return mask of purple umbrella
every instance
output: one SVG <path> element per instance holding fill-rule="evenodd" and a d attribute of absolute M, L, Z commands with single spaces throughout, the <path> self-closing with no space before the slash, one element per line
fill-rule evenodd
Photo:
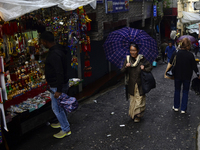
<path fill-rule="evenodd" d="M 129 48 L 130 50 L 130 44 L 131 42 L 136 44 L 138 45 L 140 50 L 139 53 L 144 55 L 147 60 L 152 63 L 157 57 L 159 53 L 158 52 L 157 44 L 155 40 L 145 32 L 145 31 L 128 27 L 127 27 L 120 29 L 113 32 L 109 34 L 103 46 L 106 56 L 106 57 L 109 61 L 115 65 L 120 69 L 122 68 L 124 61 L 125 61 L 126 55 L 130 55 Z"/>
<path fill-rule="evenodd" d="M 180 37 L 179 37 L 177 41 L 178 44 L 183 38 L 188 38 L 191 42 L 192 44 L 198 42 L 193 36 L 189 35 L 184 35 Z"/>

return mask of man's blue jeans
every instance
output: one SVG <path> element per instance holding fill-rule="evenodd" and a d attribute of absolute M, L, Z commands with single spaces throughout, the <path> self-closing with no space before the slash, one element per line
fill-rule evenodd
<path fill-rule="evenodd" d="M 183 84 L 182 96 L 181 109 L 182 111 L 186 111 L 187 110 L 188 96 L 190 85 L 190 80 L 182 80 L 176 79 L 174 80 L 175 86 L 174 101 L 174 108 L 179 108 L 180 106 L 180 97 L 181 87 Z"/>
<path fill-rule="evenodd" d="M 58 120 L 60 122 L 61 128 L 64 132 L 66 132 L 70 131 L 70 125 L 67 118 L 67 113 L 63 108 L 59 106 L 56 98 L 54 98 L 54 94 L 51 93 L 51 101 L 52 109 Z M 68 84 L 64 84 L 63 87 L 62 91 L 63 93 L 67 93 L 69 87 Z M 57 88 L 51 87 L 50 88 L 51 90 L 55 92 L 57 91 Z"/>

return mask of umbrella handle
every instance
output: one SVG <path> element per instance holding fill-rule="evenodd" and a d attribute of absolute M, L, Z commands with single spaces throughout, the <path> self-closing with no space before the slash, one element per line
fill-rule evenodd
<path fill-rule="evenodd" d="M 130 55 L 125 56 L 127 57 L 127 63 L 130 63 Z"/>

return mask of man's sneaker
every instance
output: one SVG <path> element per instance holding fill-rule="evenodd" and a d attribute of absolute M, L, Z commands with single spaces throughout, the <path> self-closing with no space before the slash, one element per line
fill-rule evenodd
<path fill-rule="evenodd" d="M 71 131 L 65 132 L 61 130 L 59 133 L 52 135 L 56 138 L 62 138 L 66 136 L 71 135 Z"/>
<path fill-rule="evenodd" d="M 178 112 L 178 108 L 174 108 L 174 107 L 173 105 L 173 110 L 176 112 Z"/>
<path fill-rule="evenodd" d="M 185 114 L 186 112 L 185 111 L 181 111 L 181 114 Z"/>
<path fill-rule="evenodd" d="M 61 126 L 59 122 L 57 123 L 52 123 L 51 126 L 53 128 L 60 128 Z"/>

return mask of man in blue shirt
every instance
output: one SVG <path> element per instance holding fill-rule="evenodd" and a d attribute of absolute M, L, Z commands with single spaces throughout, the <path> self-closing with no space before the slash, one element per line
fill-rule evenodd
<path fill-rule="evenodd" d="M 170 62 L 171 57 L 174 51 L 176 51 L 176 48 L 172 45 L 172 41 L 169 41 L 168 45 L 170 46 L 167 46 L 165 52 L 165 56 L 166 54 L 168 58 L 168 62 Z"/>

